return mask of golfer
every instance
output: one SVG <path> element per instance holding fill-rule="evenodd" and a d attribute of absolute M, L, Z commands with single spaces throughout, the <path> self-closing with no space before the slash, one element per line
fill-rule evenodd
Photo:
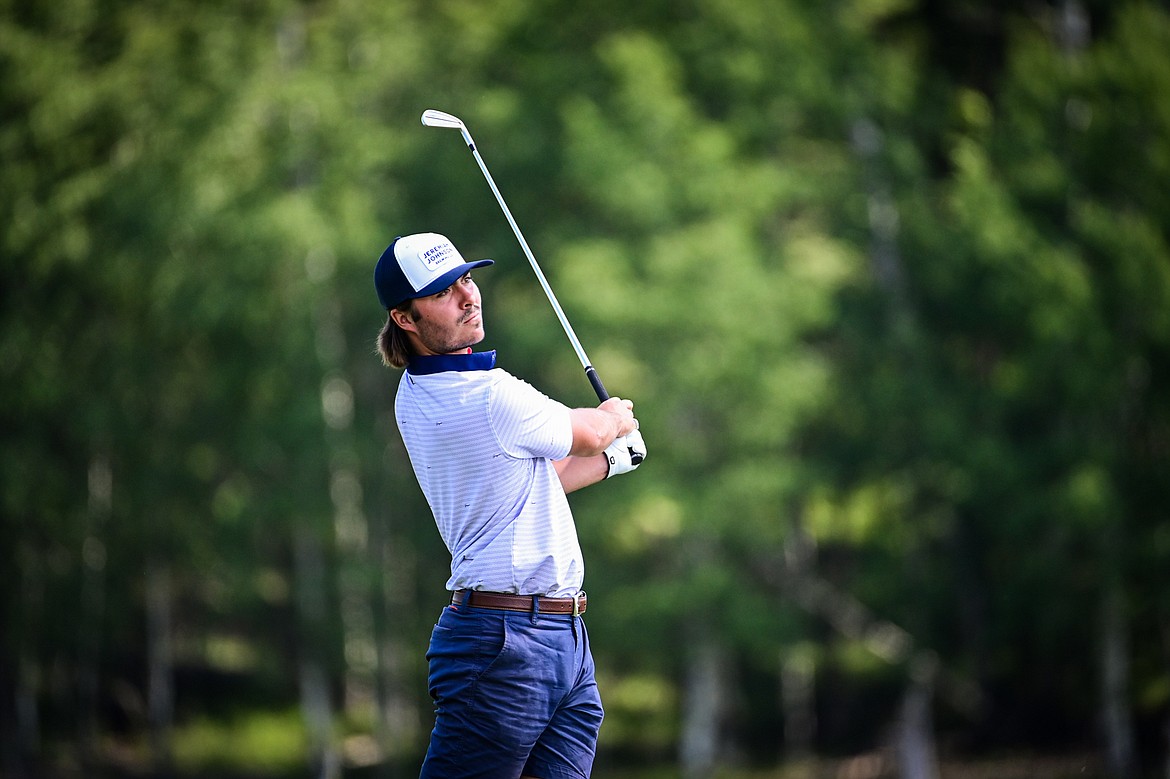
<path fill-rule="evenodd" d="M 452 593 L 433 630 L 428 651 L 430 693 L 435 702 L 436 720 L 420 776 L 447 779 L 456 777 L 566 779 L 590 776 L 603 714 L 584 620 L 583 559 L 566 493 L 634 469 L 645 451 L 630 401 L 612 397 L 595 408 L 568 408 L 495 365 L 495 353 L 471 351 L 485 337 L 481 296 L 470 271 L 493 263 L 489 258 L 467 263 L 449 239 L 432 232 L 398 237 L 379 258 L 374 273 L 375 289 L 388 317 L 378 339 L 378 350 L 386 365 L 404 369 L 395 400 L 396 419 L 418 481 L 452 557 L 448 588 Z"/>

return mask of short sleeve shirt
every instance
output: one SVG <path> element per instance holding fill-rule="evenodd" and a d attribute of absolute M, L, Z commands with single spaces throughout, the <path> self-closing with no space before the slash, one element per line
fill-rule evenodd
<path fill-rule="evenodd" d="M 572 514 L 552 461 L 567 457 L 573 441 L 569 409 L 495 365 L 495 352 L 414 357 L 400 382 L 395 404 L 396 419 L 418 482 L 430 506 L 439 531 L 453 558 L 447 589 L 474 589 L 521 594 L 562 597 L 578 593 L 583 583 L 584 566 Z"/>

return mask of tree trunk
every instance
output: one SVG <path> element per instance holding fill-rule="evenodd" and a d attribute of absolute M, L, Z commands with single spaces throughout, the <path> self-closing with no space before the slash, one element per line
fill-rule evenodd
<path fill-rule="evenodd" d="M 811 757 L 817 722 L 815 706 L 815 676 L 816 662 L 813 649 L 798 646 L 784 651 L 780 660 L 781 689 L 781 701 L 783 717 L 783 743 L 784 757 L 798 761 Z"/>
<path fill-rule="evenodd" d="M 322 661 L 323 638 L 326 628 L 327 606 L 325 596 L 325 580 L 323 556 L 319 540 L 308 528 L 296 527 L 294 541 L 294 558 L 297 599 L 302 631 L 299 656 L 299 685 L 302 711 L 308 733 L 310 765 L 314 768 L 313 775 L 321 779 L 337 779 L 340 775 L 340 760 L 332 738 L 334 714 L 330 694 L 328 675 Z"/>
<path fill-rule="evenodd" d="M 40 714 L 38 698 L 40 667 L 37 650 L 38 617 L 43 614 L 44 594 L 43 567 L 28 544 L 22 544 L 15 556 L 17 562 L 16 583 L 22 610 L 16 623 L 18 632 L 13 643 L 16 660 L 12 667 L 0 671 L 0 680 L 7 681 L 6 674 L 11 672 L 12 718 L 4 717 L 0 723 L 0 734 L 3 738 L 3 767 L 6 775 L 19 779 L 30 774 L 25 773 L 40 748 Z M 0 692 L 9 693 L 7 684 L 0 684 Z"/>
<path fill-rule="evenodd" d="M 798 761 L 812 756 L 817 724 L 815 704 L 815 683 L 816 655 L 813 647 L 800 645 L 782 650 L 780 661 L 781 688 L 780 693 L 784 727 L 782 748 L 785 757 Z M 803 577 L 811 572 L 815 558 L 815 541 L 804 527 L 804 516 L 800 507 L 793 505 L 788 513 L 788 527 L 783 544 L 784 565 L 794 576 Z"/>
<path fill-rule="evenodd" d="M 682 741 L 680 748 L 680 761 L 682 776 L 686 779 L 698 779 L 711 776 L 716 766 L 720 751 L 720 732 L 725 704 L 725 680 L 723 670 L 724 656 L 716 641 L 709 636 L 703 636 L 693 644 L 687 659 L 683 706 Z"/>
<path fill-rule="evenodd" d="M 884 145 L 884 139 L 878 126 L 868 118 L 862 117 L 854 121 L 850 129 L 852 147 L 862 162 L 863 178 L 866 192 L 867 212 L 870 231 L 868 253 L 871 271 L 876 282 L 889 298 L 891 315 L 896 319 L 911 314 L 905 288 L 905 273 L 897 242 L 900 225 L 900 216 L 884 171 L 878 161 Z"/>
<path fill-rule="evenodd" d="M 318 352 L 326 374 L 321 387 L 322 412 L 326 426 L 325 444 L 329 453 L 330 470 L 330 491 L 333 507 L 333 526 L 340 567 L 339 578 L 340 612 L 346 668 L 344 679 L 344 708 L 355 717 L 373 719 L 376 728 L 380 726 L 376 694 L 378 658 L 369 571 L 373 562 L 369 553 L 369 528 L 362 504 L 362 489 L 359 464 L 352 438 L 353 402 L 352 386 L 345 376 L 329 366 L 339 365 L 345 350 L 345 339 L 340 322 L 340 303 L 331 298 L 319 303 L 316 313 Z"/>
<path fill-rule="evenodd" d="M 401 546 L 393 537 L 388 520 L 371 522 L 371 533 L 377 537 L 376 547 L 379 551 L 378 566 L 382 581 L 379 608 L 380 617 L 376 638 L 380 651 L 378 691 L 382 730 L 377 737 L 388 757 L 393 758 L 412 753 L 416 749 L 422 730 L 419 708 L 411 697 L 404 679 L 410 650 L 402 639 L 402 627 L 416 618 L 416 593 L 410 576 L 413 566 Z"/>
<path fill-rule="evenodd" d="M 153 560 L 148 563 L 146 589 L 148 688 L 148 715 L 152 758 L 157 776 L 167 776 L 171 774 L 172 762 L 171 739 L 174 719 L 173 659 L 172 646 L 171 583 L 169 569 L 161 561 Z"/>
<path fill-rule="evenodd" d="M 1110 776 L 1120 779 L 1129 779 L 1135 775 L 1135 739 L 1128 701 L 1129 665 L 1129 650 L 1124 611 L 1124 600 L 1120 584 L 1114 581 L 1107 586 L 1103 596 L 1101 616 L 1101 678 L 1102 712 L 1106 765 Z"/>
<path fill-rule="evenodd" d="M 112 500 L 112 475 L 108 459 L 103 456 L 95 456 L 91 461 L 88 477 L 88 491 L 87 530 L 81 549 L 82 575 L 78 645 L 78 708 L 79 742 L 83 765 L 91 767 L 96 759 L 102 627 L 105 603 L 105 571 L 106 553 L 103 538 L 105 525 L 111 510 Z"/>
<path fill-rule="evenodd" d="M 932 687 L 928 680 L 931 674 L 927 672 L 912 672 L 911 680 L 902 700 L 895 735 L 895 746 L 901 779 L 938 779 L 939 775 L 936 757 L 931 711 Z"/>

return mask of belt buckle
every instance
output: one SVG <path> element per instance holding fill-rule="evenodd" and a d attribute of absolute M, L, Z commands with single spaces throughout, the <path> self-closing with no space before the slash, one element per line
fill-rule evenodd
<path fill-rule="evenodd" d="M 580 614 L 580 604 L 585 595 L 584 591 L 580 591 L 573 596 L 572 616 L 577 618 Z"/>

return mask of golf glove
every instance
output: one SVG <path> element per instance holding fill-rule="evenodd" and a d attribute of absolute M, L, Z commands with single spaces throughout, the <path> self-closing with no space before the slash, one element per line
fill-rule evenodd
<path fill-rule="evenodd" d="M 635 430 L 625 436 L 615 439 L 605 451 L 608 467 L 606 478 L 631 471 L 637 468 L 646 456 L 646 445 L 639 431 Z"/>

